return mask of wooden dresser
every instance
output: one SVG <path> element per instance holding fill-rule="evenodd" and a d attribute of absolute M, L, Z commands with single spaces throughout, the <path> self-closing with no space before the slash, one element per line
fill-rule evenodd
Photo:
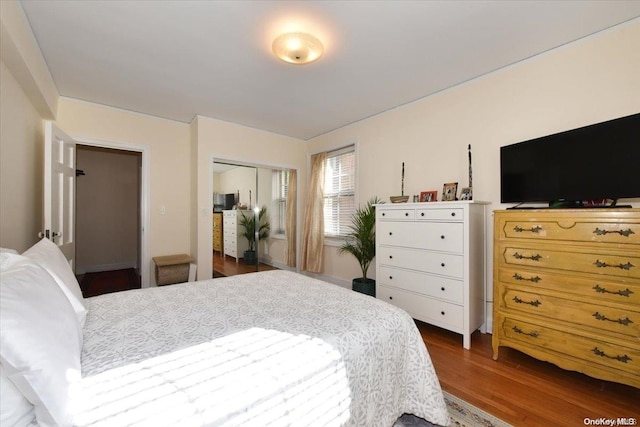
<path fill-rule="evenodd" d="M 543 209 L 496 211 L 494 221 L 494 292 L 493 357 L 497 359 L 500 346 L 512 347 L 539 359 L 551 362 L 565 369 L 578 371 L 597 378 L 623 383 L 640 388 L 640 209 Z"/>
<path fill-rule="evenodd" d="M 220 252 L 222 255 L 223 249 L 223 216 L 222 212 L 214 212 L 213 215 L 213 252 Z"/>
<path fill-rule="evenodd" d="M 460 201 L 453 202 L 386 204 L 376 205 L 376 297 L 402 308 L 416 319 L 462 334 L 464 348 L 469 349 L 471 344 L 470 335 L 484 323 L 485 261 L 485 203 Z"/>
<path fill-rule="evenodd" d="M 231 256 L 235 258 L 237 263 L 244 255 L 244 251 L 248 249 L 248 240 L 240 235 L 245 229 L 240 225 L 240 218 L 243 211 L 245 215 L 254 214 L 250 211 L 234 210 L 223 210 L 223 248 L 225 256 Z"/>

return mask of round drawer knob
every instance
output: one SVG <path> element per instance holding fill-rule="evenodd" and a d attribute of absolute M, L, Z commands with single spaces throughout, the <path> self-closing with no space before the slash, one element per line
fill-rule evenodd
<path fill-rule="evenodd" d="M 441 267 L 445 267 L 445 263 L 441 263 Z"/>
<path fill-rule="evenodd" d="M 390 296 L 389 299 L 392 300 L 393 298 L 394 297 Z"/>
<path fill-rule="evenodd" d="M 386 216 L 386 213 L 382 213 L 382 216 Z"/>
<path fill-rule="evenodd" d="M 424 211 L 423 213 L 422 211 L 421 216 L 424 217 L 425 215 Z"/>
<path fill-rule="evenodd" d="M 409 214 L 408 211 L 407 213 L 406 211 L 405 216 L 407 216 L 408 218 Z"/>
<path fill-rule="evenodd" d="M 443 311 L 441 311 L 441 315 L 445 315 L 445 312 Z"/>
<path fill-rule="evenodd" d="M 445 291 L 445 287 L 441 287 L 441 291 Z"/>
<path fill-rule="evenodd" d="M 389 276 L 389 279 L 392 280 L 393 278 L 393 276 Z"/>
<path fill-rule="evenodd" d="M 445 239 L 445 236 L 443 235 L 439 236 L 442 238 L 440 239 Z"/>
<path fill-rule="evenodd" d="M 391 255 L 390 254 L 389 259 L 393 259 L 393 256 Z"/>
<path fill-rule="evenodd" d="M 455 211 L 454 213 L 453 211 L 451 214 L 452 217 L 455 217 L 456 215 Z"/>
<path fill-rule="evenodd" d="M 391 232 L 389 232 L 390 237 L 392 235 L 394 234 Z"/>

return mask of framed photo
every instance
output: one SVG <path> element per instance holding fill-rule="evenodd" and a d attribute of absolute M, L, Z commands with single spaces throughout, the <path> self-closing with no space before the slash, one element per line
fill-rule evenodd
<path fill-rule="evenodd" d="M 453 182 L 451 183 L 445 183 L 443 187 L 443 193 L 442 200 L 445 201 L 453 201 L 457 200 L 457 188 L 458 184 L 457 182 Z"/>
<path fill-rule="evenodd" d="M 472 200 L 472 187 L 465 187 L 461 189 L 460 198 L 460 200 Z"/>
<path fill-rule="evenodd" d="M 437 191 L 424 191 L 420 193 L 420 202 L 436 202 L 437 200 Z"/>

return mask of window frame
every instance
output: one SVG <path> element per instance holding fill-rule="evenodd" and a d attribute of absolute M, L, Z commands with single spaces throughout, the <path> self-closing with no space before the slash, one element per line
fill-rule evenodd
<path fill-rule="evenodd" d="M 358 204 L 358 157 L 358 145 L 356 141 L 347 145 L 328 151 L 327 152 L 327 163 L 330 158 L 353 152 L 354 156 L 353 177 L 353 211 L 349 213 L 349 219 L 357 208 Z M 327 234 L 325 229 L 324 235 L 325 245 L 338 247 L 343 244 L 347 236 L 342 234 L 335 235 L 333 234 Z M 326 196 L 323 197 L 326 201 Z"/>

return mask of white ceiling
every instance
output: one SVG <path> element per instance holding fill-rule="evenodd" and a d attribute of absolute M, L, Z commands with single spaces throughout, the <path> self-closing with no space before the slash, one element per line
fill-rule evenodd
<path fill-rule="evenodd" d="M 626 21 L 640 16 L 640 1 L 257 1 L 60 1 L 22 0 L 23 7 L 61 95 L 189 123 L 198 114 L 305 140 L 437 92 Z M 271 54 L 271 42 L 279 33 L 294 29 L 310 31 L 325 43 L 326 54 L 315 63 L 301 66 L 283 63 Z"/>

